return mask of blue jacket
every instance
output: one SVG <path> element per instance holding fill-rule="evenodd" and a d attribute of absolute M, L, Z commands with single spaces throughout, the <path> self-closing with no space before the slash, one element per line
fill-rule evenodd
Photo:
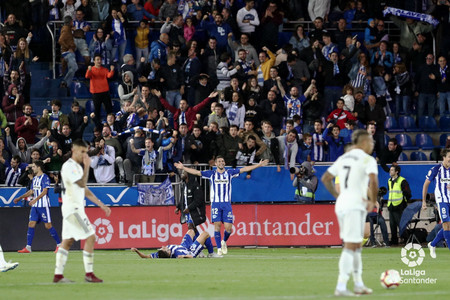
<path fill-rule="evenodd" d="M 328 134 L 328 129 L 330 128 L 326 128 L 323 133 L 323 140 L 327 142 L 328 146 L 328 161 L 332 162 L 336 161 L 336 159 L 344 153 L 344 145 L 351 142 L 351 137 L 349 136 L 345 137 L 347 138 L 339 137 L 336 139 L 329 135 Z"/>
<path fill-rule="evenodd" d="M 152 42 L 150 48 L 151 48 L 149 57 L 149 61 L 150 63 L 156 58 L 160 59 L 161 65 L 166 65 L 167 63 L 167 53 L 168 45 L 167 45 L 160 40 L 158 40 Z"/>

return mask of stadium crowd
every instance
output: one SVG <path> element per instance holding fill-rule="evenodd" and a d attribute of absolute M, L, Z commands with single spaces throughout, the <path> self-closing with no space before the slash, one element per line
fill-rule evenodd
<path fill-rule="evenodd" d="M 445 80 L 450 73 L 446 60 L 450 50 L 449 1 L 391 1 L 390 6 L 433 16 L 440 22 L 438 26 L 410 18 L 402 18 L 389 14 L 383 17 L 382 1 L 280 0 L 199 0 L 146 0 L 52 0 L 16 1 L 6 0 L 1 3 L 3 25 L 0 36 L 0 74 L 3 78 L 1 93 L 0 183 L 14 186 L 26 178 L 27 164 L 43 159 L 47 173 L 56 181 L 63 162 L 70 157 L 71 142 L 82 137 L 91 119 L 95 125 L 90 151 L 93 183 L 133 183 L 133 174 L 141 174 L 139 181 L 154 181 L 156 173 L 176 173 L 175 162 L 212 165 L 216 155 L 224 156 L 227 166 L 248 165 L 265 158 L 280 168 L 289 168 L 304 162 L 334 161 L 342 154 L 353 129 L 366 127 L 375 140 L 374 156 L 383 164 L 395 162 L 401 151 L 395 139 L 384 142 L 386 116 L 410 115 L 415 117 L 444 115 L 450 104 L 450 84 Z M 32 64 L 41 58 L 32 54 L 33 39 L 43 39 L 46 21 L 64 21 L 57 40 L 61 63 L 60 87 L 70 92 L 73 79 L 88 83 L 94 106 L 93 113 L 87 115 L 81 101 L 73 100 L 70 114 L 61 113 L 61 100 L 54 99 L 46 111 L 34 113 L 30 93 Z M 289 40 L 281 46 L 281 28 L 294 22 L 298 23 Z M 385 21 L 392 21 L 399 29 L 399 36 L 392 36 L 385 28 Z M 111 94 L 118 94 L 121 109 L 112 107 Z M 309 29 L 304 21 L 313 21 L 313 26 Z M 102 103 L 107 115 L 102 118 Z"/>

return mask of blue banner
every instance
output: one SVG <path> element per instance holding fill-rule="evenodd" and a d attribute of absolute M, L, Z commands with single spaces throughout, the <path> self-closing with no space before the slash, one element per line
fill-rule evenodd
<path fill-rule="evenodd" d="M 137 187 L 139 195 L 138 202 L 141 205 L 174 205 L 175 201 L 173 187 L 168 176 L 165 181 L 158 185 L 156 185 L 149 183 L 138 183 Z"/>

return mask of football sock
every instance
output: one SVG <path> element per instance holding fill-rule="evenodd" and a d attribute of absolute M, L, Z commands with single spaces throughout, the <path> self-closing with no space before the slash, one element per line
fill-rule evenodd
<path fill-rule="evenodd" d="M 27 233 L 27 246 L 30 246 L 31 247 L 35 232 L 35 228 L 33 228 L 29 227 Z"/>
<path fill-rule="evenodd" d="M 95 253 L 90 253 L 86 251 L 83 251 L 83 260 L 86 274 L 87 273 L 91 273 L 93 272 L 94 254 Z"/>
<path fill-rule="evenodd" d="M 227 241 L 229 238 L 231 234 L 232 233 L 225 230 L 224 233 L 224 241 Z"/>
<path fill-rule="evenodd" d="M 0 245 L 0 267 L 1 267 L 5 266 L 6 262 L 4 258 L 3 251 Z"/>
<path fill-rule="evenodd" d="M 205 241 L 205 246 L 210 254 L 214 252 L 212 242 L 210 237 L 208 237 Z"/>
<path fill-rule="evenodd" d="M 215 231 L 214 233 L 215 243 L 216 241 L 216 246 L 219 250 L 221 247 L 221 235 L 220 231 Z"/>
<path fill-rule="evenodd" d="M 69 252 L 61 247 L 58 250 L 57 254 L 56 252 L 56 260 L 55 275 L 62 275 L 64 271 L 64 269 L 68 256 Z"/>
<path fill-rule="evenodd" d="M 448 248 L 450 249 L 450 231 L 444 231 L 443 234 L 445 238 Z"/>
<path fill-rule="evenodd" d="M 436 247 L 439 242 L 444 239 L 444 232 L 443 228 L 441 228 L 431 243 L 431 246 Z"/>
<path fill-rule="evenodd" d="M 344 248 L 341 254 L 341 256 L 339 262 L 339 271 L 338 282 L 336 288 L 338 290 L 343 291 L 347 289 L 347 283 L 350 277 L 351 272 L 352 274 L 354 255 L 354 251 L 350 250 L 351 249 Z"/>
<path fill-rule="evenodd" d="M 55 240 L 57 245 L 59 245 L 61 242 L 56 230 L 54 227 L 51 227 L 49 230 L 50 234 L 54 239 Z"/>
<path fill-rule="evenodd" d="M 364 284 L 362 280 L 362 258 L 361 254 L 362 250 L 361 248 L 354 250 L 353 259 L 353 279 L 356 287 L 357 286 L 364 286 Z"/>

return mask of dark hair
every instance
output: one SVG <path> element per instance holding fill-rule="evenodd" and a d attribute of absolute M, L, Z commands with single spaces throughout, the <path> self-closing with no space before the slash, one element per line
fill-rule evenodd
<path fill-rule="evenodd" d="M 170 258 L 170 255 L 165 251 L 161 249 L 160 248 L 157 252 L 158 256 L 158 258 Z"/>
<path fill-rule="evenodd" d="M 224 107 L 222 103 L 217 103 L 215 107 L 217 108 L 218 107 L 223 109 Z"/>
<path fill-rule="evenodd" d="M 42 160 L 38 160 L 34 162 L 35 166 L 39 167 L 41 170 L 42 171 L 46 170 L 45 169 L 45 166 Z"/>
<path fill-rule="evenodd" d="M 250 139 L 256 142 L 256 137 L 253 135 L 249 135 L 247 138 L 248 141 Z"/>
<path fill-rule="evenodd" d="M 88 146 L 88 144 L 86 143 L 87 142 L 81 139 L 78 139 L 74 141 L 73 140 L 72 147 L 77 146 L 79 147 L 83 147 L 87 148 Z"/>
<path fill-rule="evenodd" d="M 239 127 L 235 124 L 231 124 L 233 125 L 230 125 L 229 129 L 233 128 L 237 128 L 235 129 L 239 130 Z"/>
<path fill-rule="evenodd" d="M 60 109 L 62 106 L 61 101 L 57 99 L 53 99 L 55 100 L 52 100 L 51 105 L 55 105 L 59 107 Z"/>
<path fill-rule="evenodd" d="M 398 143 L 397 139 L 395 138 L 390 138 L 388 142 L 388 143 L 391 142 L 395 145 L 399 144 Z"/>
<path fill-rule="evenodd" d="M 16 160 L 19 165 L 22 161 L 20 156 L 19 155 L 15 155 L 11 158 L 15 160 Z"/>
<path fill-rule="evenodd" d="M 78 101 L 73 101 L 72 106 L 73 107 L 79 107 L 80 106 Z"/>
<path fill-rule="evenodd" d="M 221 54 L 220 57 L 220 61 L 223 62 L 227 62 L 231 57 L 229 53 L 227 52 L 225 52 Z"/>
<path fill-rule="evenodd" d="M 395 165 L 391 165 L 391 168 L 395 168 L 394 169 L 398 174 L 399 175 L 400 175 L 401 169 L 402 168 L 398 165 L 393 166 Z"/>
<path fill-rule="evenodd" d="M 101 142 L 99 141 L 103 140 L 105 139 L 101 136 L 97 137 L 96 137 L 94 141 L 95 142 Z"/>
<path fill-rule="evenodd" d="M 445 148 L 441 150 L 441 155 L 443 159 L 449 152 L 450 154 L 450 148 Z"/>

